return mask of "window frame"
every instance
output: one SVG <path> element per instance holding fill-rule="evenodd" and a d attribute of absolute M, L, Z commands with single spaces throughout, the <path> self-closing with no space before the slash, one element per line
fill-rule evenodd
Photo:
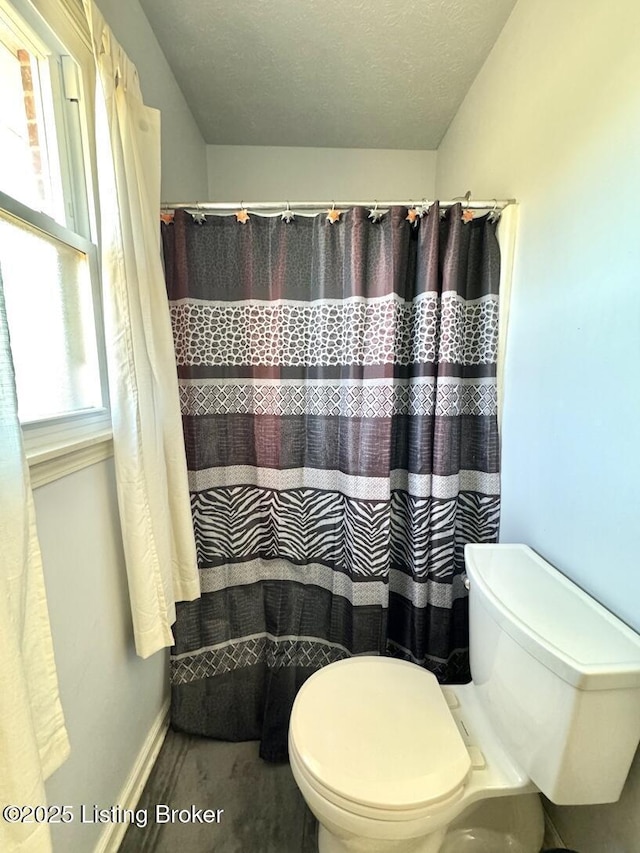
<path fill-rule="evenodd" d="M 113 450 L 102 303 L 102 293 L 96 223 L 96 167 L 95 144 L 89 130 L 94 124 L 93 108 L 85 95 L 95 81 L 95 70 L 87 26 L 80 9 L 72 5 L 71 0 L 0 0 L 0 5 L 21 21 L 50 52 L 48 62 L 64 201 L 66 225 L 62 225 L 46 214 L 30 207 L 0 191 L 0 208 L 8 214 L 84 254 L 89 265 L 102 403 L 102 407 L 56 416 L 22 424 L 24 448 L 30 470 L 32 486 L 37 487 L 112 456 Z"/>

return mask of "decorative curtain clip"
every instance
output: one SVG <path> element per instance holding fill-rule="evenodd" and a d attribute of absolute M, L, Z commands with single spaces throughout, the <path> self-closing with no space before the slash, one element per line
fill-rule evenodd
<path fill-rule="evenodd" d="M 369 210 L 368 218 L 374 223 L 380 222 L 383 216 L 384 216 L 384 212 L 378 210 L 378 203 L 379 202 L 375 201 L 375 206 Z"/>
<path fill-rule="evenodd" d="M 250 217 L 247 210 L 244 206 L 243 202 L 241 201 L 240 209 L 235 213 L 236 218 L 239 223 L 246 224 Z"/>
<path fill-rule="evenodd" d="M 326 219 L 331 225 L 340 220 L 341 212 L 335 209 L 335 202 L 332 202 L 332 207 L 327 212 Z"/>
<path fill-rule="evenodd" d="M 206 221 L 206 215 L 201 209 L 199 203 L 196 203 L 196 211 L 191 214 L 194 223 L 199 224 L 204 224 Z"/>
<path fill-rule="evenodd" d="M 288 224 L 295 218 L 295 214 L 291 211 L 289 202 L 287 200 L 286 204 L 287 206 L 285 211 L 281 215 L 281 220 Z"/>
<path fill-rule="evenodd" d="M 408 209 L 408 213 L 406 219 L 411 225 L 415 226 L 420 216 L 418 208 L 412 204 L 412 206 Z"/>
<path fill-rule="evenodd" d="M 428 214 L 430 209 L 433 203 L 423 198 L 419 214 L 420 218 Z"/>
<path fill-rule="evenodd" d="M 161 211 L 160 216 L 161 222 L 167 225 L 173 224 L 174 220 L 174 211 Z"/>
<path fill-rule="evenodd" d="M 473 210 L 472 210 L 467 206 L 470 204 L 471 196 L 470 190 L 469 192 L 468 190 L 464 197 L 467 207 L 463 211 L 461 217 L 462 221 L 466 224 L 473 220 L 475 215 Z"/>

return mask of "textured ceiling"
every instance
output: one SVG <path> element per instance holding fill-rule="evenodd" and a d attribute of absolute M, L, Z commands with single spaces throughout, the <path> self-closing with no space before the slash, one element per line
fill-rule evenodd
<path fill-rule="evenodd" d="M 143 7 L 206 141 L 214 144 L 422 149 L 436 148 L 517 0 L 190 0 L 178 4 L 173 0 L 140 0 Z"/>

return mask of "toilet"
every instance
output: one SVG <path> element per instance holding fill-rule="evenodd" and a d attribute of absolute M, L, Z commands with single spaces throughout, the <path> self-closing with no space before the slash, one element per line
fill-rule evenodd
<path fill-rule="evenodd" d="M 359 656 L 332 663 L 311 676 L 300 689 L 292 710 L 289 732 L 290 763 L 297 785 L 319 823 L 318 853 L 539 853 L 544 831 L 539 791 L 558 804 L 614 803 L 619 797 L 640 738 L 640 637 L 525 545 L 478 545 L 466 545 L 465 556 L 469 588 L 471 684 L 441 687 L 433 675 L 415 664 L 387 657 Z"/>

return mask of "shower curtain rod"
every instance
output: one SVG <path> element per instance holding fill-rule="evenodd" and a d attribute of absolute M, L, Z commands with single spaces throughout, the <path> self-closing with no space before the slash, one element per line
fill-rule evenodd
<path fill-rule="evenodd" d="M 161 211 L 177 210 L 181 209 L 199 211 L 231 211 L 242 209 L 257 211 L 276 211 L 281 212 L 288 209 L 305 210 L 349 209 L 354 207 L 377 208 L 385 209 L 397 206 L 410 208 L 428 206 L 431 202 L 426 199 L 418 200 L 413 199 L 399 201 L 379 200 L 357 201 L 283 201 L 275 202 L 271 201 L 253 202 L 249 201 L 231 202 L 162 202 Z M 473 200 L 463 197 L 453 200 L 439 201 L 440 208 L 449 208 L 460 202 L 466 209 L 473 209 L 502 210 L 509 205 L 517 203 L 515 199 L 489 200 Z"/>

